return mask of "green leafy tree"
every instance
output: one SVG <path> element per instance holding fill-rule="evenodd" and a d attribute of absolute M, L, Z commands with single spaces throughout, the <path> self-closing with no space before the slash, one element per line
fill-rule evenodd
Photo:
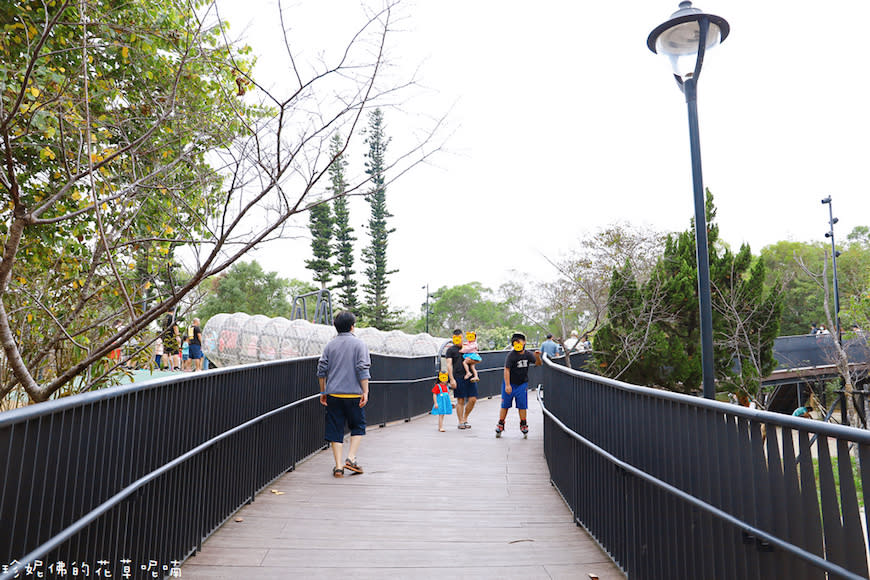
<path fill-rule="evenodd" d="M 825 260 L 830 261 L 830 245 L 824 241 L 809 242 L 782 241 L 766 247 L 760 253 L 768 274 L 768 287 L 774 287 L 776 279 L 780 280 L 783 305 L 781 335 L 798 335 L 808 333 L 812 324 L 828 324 L 824 304 L 824 291 L 819 279 L 823 270 L 827 269 L 828 284 L 833 286 L 833 269 L 829 263 L 826 269 Z M 845 331 L 861 320 L 852 312 L 851 305 L 863 295 L 868 286 L 867 273 L 870 269 L 870 243 L 865 226 L 858 226 L 848 235 L 846 243 L 838 245 L 838 282 L 841 307 L 841 325 Z"/>
<path fill-rule="evenodd" d="M 330 204 L 324 201 L 319 201 L 309 211 L 309 228 L 311 235 L 311 246 L 313 258 L 305 261 L 306 267 L 314 272 L 314 281 L 320 284 L 321 289 L 325 289 L 332 278 L 334 267 L 331 261 L 332 254 L 331 247 L 331 241 L 333 234 L 334 219 L 332 213 Z"/>
<path fill-rule="evenodd" d="M 596 362 L 605 374 L 629 378 L 642 384 L 654 385 L 685 392 L 695 391 L 701 383 L 700 324 L 697 287 L 695 239 L 693 228 L 667 238 L 662 256 L 644 286 L 637 285 L 629 265 L 613 276 L 608 302 L 608 323 L 595 335 Z M 761 378 L 773 369 L 772 343 L 779 330 L 780 294 L 764 287 L 765 269 L 763 262 L 753 260 L 749 246 L 744 244 L 736 254 L 719 242 L 719 233 L 712 196 L 708 190 L 706 200 L 711 288 L 713 303 L 714 371 L 721 387 L 731 391 L 740 390 L 752 396 L 756 395 Z M 734 370 L 734 360 L 741 362 L 739 371 Z"/>
<path fill-rule="evenodd" d="M 346 143 L 355 137 L 365 112 L 397 88 L 380 81 L 382 50 L 392 23 L 393 2 L 369 16 L 347 44 L 313 63 L 301 58 L 294 43 L 284 42 L 289 75 L 277 90 L 256 81 L 249 49 L 228 43 L 225 23 L 216 22 L 214 2 L 60 0 L 46 3 L 0 2 L 0 159 L 0 241 L 5 246 L 0 262 L 0 398 L 13 391 L 39 402 L 61 391 L 70 393 L 105 386 L 120 368 L 105 355 L 127 343 L 147 348 L 148 327 L 165 313 L 179 308 L 204 279 L 221 274 L 252 249 L 283 235 L 292 217 L 310 206 L 331 165 L 326 136 L 342 129 Z M 412 147 L 412 153 L 399 155 L 396 169 L 399 175 L 432 153 Z M 356 175 L 346 191 L 360 190 L 369 176 Z"/>
<path fill-rule="evenodd" d="M 492 292 L 477 282 L 450 287 L 442 287 L 431 294 L 433 298 L 430 304 L 430 335 L 450 337 L 454 328 L 460 328 L 466 331 L 473 330 L 477 332 L 479 342 L 483 348 L 501 348 L 507 345 L 511 333 L 520 330 L 527 330 L 522 326 L 522 315 L 513 311 L 504 303 L 493 299 Z"/>
<path fill-rule="evenodd" d="M 627 263 L 631 266 L 632 276 L 642 283 L 646 281 L 661 254 L 665 236 L 660 232 L 623 223 L 614 223 L 580 240 L 578 246 L 561 259 L 547 258 L 558 273 L 556 280 L 542 284 L 537 288 L 541 303 L 535 317 L 539 328 L 553 333 L 557 341 L 564 345 L 564 341 L 574 329 L 581 335 L 595 332 L 607 314 L 608 293 L 613 273 Z M 570 355 L 566 362 L 571 365 Z"/>
<path fill-rule="evenodd" d="M 112 364 L 101 357 L 121 344 L 116 331 L 129 338 L 143 325 L 142 313 L 173 295 L 171 259 L 176 245 L 204 236 L 223 180 L 206 162 L 206 152 L 229 145 L 261 112 L 255 108 L 239 109 L 235 80 L 253 65 L 245 50 L 224 44 L 219 27 L 205 28 L 192 9 L 174 3 L 134 1 L 119 4 L 100 0 L 87 3 L 57 1 L 34 10 L 27 3 L 9 2 L 0 7 L 0 60 L 0 154 L 5 162 L 0 184 L 3 199 L 0 232 L 6 247 L 0 266 L 0 328 L 5 363 L 0 395 L 20 384 L 32 400 L 42 400 L 84 370 L 104 376 Z M 140 320 L 135 329 L 120 320 Z"/>
<path fill-rule="evenodd" d="M 345 174 L 347 163 L 344 158 L 344 150 L 345 144 L 339 134 L 334 134 L 330 144 L 330 151 L 333 161 L 329 168 L 331 194 L 335 198 L 333 203 L 334 225 L 334 234 L 335 272 L 339 278 L 335 286 L 338 291 L 338 303 L 341 308 L 355 312 L 359 312 L 359 301 L 357 293 L 357 283 L 354 277 L 356 273 L 354 266 L 354 243 L 357 239 L 353 235 L 354 230 L 350 225 L 350 217 L 349 202 L 346 194 L 348 185 L 346 181 Z"/>
<path fill-rule="evenodd" d="M 363 314 L 367 323 L 381 330 L 392 330 L 396 324 L 396 314 L 389 309 L 387 292 L 389 281 L 388 276 L 398 271 L 389 269 L 387 263 L 388 237 L 396 230 L 387 226 L 387 220 L 392 216 L 387 209 L 385 172 L 386 168 L 385 153 L 390 140 L 385 135 L 384 119 L 382 110 L 378 108 L 370 112 L 368 130 L 366 141 L 369 147 L 366 157 L 366 172 L 370 179 L 371 187 L 366 197 L 370 207 L 370 218 L 368 224 L 370 243 L 363 251 L 362 259 L 366 266 L 365 271 L 366 281 L 363 285 L 366 295 L 366 303 L 363 308 Z"/>
<path fill-rule="evenodd" d="M 608 296 L 607 319 L 594 336 L 594 369 L 614 378 L 636 384 L 660 384 L 665 381 L 669 369 L 658 363 L 662 360 L 673 360 L 677 358 L 669 351 L 682 347 L 679 343 L 669 340 L 661 322 L 666 321 L 668 314 L 662 306 L 662 291 L 659 277 L 651 277 L 642 290 L 638 285 L 631 262 L 627 261 L 623 267 L 612 272 Z"/>
<path fill-rule="evenodd" d="M 270 317 L 288 317 L 290 310 L 289 296 L 291 291 L 290 282 L 278 276 L 276 272 L 265 272 L 257 261 L 250 262 L 238 262 L 214 279 L 205 281 L 211 288 L 211 292 L 206 296 L 198 310 L 198 315 L 204 325 L 214 314 L 243 312 L 253 316 L 258 314 Z"/>
<path fill-rule="evenodd" d="M 756 400 L 760 391 L 762 379 L 773 371 L 777 363 L 773 353 L 773 342 L 780 333 L 780 322 L 782 311 L 782 283 L 776 278 L 772 288 L 765 286 L 766 268 L 763 261 L 752 257 L 748 245 L 744 245 L 736 255 L 732 256 L 726 250 L 716 264 L 717 271 L 711 273 L 715 314 L 718 350 L 716 354 L 721 357 L 721 384 L 727 391 Z M 735 362 L 736 366 L 726 364 L 729 360 Z"/>
<path fill-rule="evenodd" d="M 782 286 L 783 303 L 780 330 L 781 334 L 789 336 L 809 333 L 812 324 L 824 324 L 826 319 L 823 306 L 824 296 L 818 284 L 803 271 L 801 264 L 813 271 L 821 271 L 824 258 L 824 249 L 820 243 L 810 243 L 790 241 L 781 241 L 761 249 L 760 259 L 764 264 L 769 277 L 768 288 L 773 288 L 777 279 Z"/>

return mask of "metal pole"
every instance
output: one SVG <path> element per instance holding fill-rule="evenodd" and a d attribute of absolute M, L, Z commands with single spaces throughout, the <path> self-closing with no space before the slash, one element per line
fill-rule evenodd
<path fill-rule="evenodd" d="M 425 286 L 426 294 L 426 299 L 425 306 L 426 310 L 425 327 L 425 331 L 428 335 L 429 331 L 429 310 L 430 312 L 429 303 L 429 287 L 428 282 Z"/>
<path fill-rule="evenodd" d="M 696 96 L 696 78 L 689 78 L 684 81 L 683 89 L 686 99 L 688 112 L 694 196 L 696 252 L 698 271 L 698 287 L 700 318 L 702 375 L 703 379 L 703 397 L 710 399 L 715 399 L 715 383 L 713 357 L 713 339 L 709 260 L 707 235 L 705 194 L 703 184 L 701 164 L 699 129 Z"/>
<path fill-rule="evenodd" d="M 834 231 L 834 224 L 836 223 L 833 216 L 831 196 L 829 196 L 822 202 L 827 204 L 829 209 L 829 220 L 830 228 L 829 237 L 831 238 L 833 273 L 834 299 L 835 303 L 835 317 L 836 335 L 838 343 L 842 345 L 841 334 L 841 328 L 839 316 L 840 308 L 838 286 L 837 263 L 837 252 L 835 244 Z"/>

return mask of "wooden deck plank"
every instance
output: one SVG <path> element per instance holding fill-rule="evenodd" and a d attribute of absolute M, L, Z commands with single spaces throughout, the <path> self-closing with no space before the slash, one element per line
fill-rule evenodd
<path fill-rule="evenodd" d="M 274 483 L 221 528 L 204 544 L 203 551 L 183 564 L 182 577 L 192 579 L 360 578 L 419 578 L 588 579 L 591 572 L 603 580 L 625 579 L 619 570 L 581 528 L 573 523 L 570 511 L 550 484 L 542 444 L 542 414 L 536 399 L 529 402 L 530 437 L 522 439 L 515 409 L 508 415 L 507 430 L 500 440 L 493 437 L 499 402 L 494 399 L 480 401 L 471 416 L 472 430 L 457 430 L 455 415 L 446 419 L 447 432 L 437 432 L 437 418 L 425 416 L 369 430 L 357 457 L 366 474 L 333 479 L 331 452 L 320 452 Z"/>

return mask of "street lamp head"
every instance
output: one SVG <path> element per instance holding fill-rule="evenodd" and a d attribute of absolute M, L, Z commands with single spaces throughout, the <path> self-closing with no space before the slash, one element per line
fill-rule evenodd
<path fill-rule="evenodd" d="M 832 199 L 830 195 L 825 198 L 821 200 L 822 205 L 823 204 L 830 204 Z"/>
<path fill-rule="evenodd" d="M 669 56 L 675 75 L 680 83 L 699 74 L 705 51 L 723 41 L 729 35 L 730 27 L 726 20 L 720 17 L 702 12 L 700 9 L 693 7 L 691 1 L 682 1 L 679 5 L 679 9 L 665 22 L 654 29 L 647 38 L 648 48 L 654 53 Z M 704 41 L 702 46 L 701 40 L 703 36 Z"/>
<path fill-rule="evenodd" d="M 833 236 L 833 232 L 826 232 L 825 235 L 826 238 L 829 238 Z"/>

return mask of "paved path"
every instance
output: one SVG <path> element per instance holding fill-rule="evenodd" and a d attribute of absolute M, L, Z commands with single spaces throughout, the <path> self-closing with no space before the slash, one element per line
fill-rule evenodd
<path fill-rule="evenodd" d="M 472 430 L 457 430 L 455 415 L 445 419 L 446 433 L 437 432 L 437 417 L 425 416 L 379 428 L 370 428 L 357 457 L 366 474 L 333 479 L 331 453 L 321 452 L 297 466 L 297 470 L 280 478 L 218 530 L 205 544 L 202 551 L 183 565 L 183 579 L 260 579 L 315 578 L 319 580 L 404 578 L 425 579 L 589 579 L 592 573 L 602 580 L 624 580 L 624 575 L 574 521 L 568 508 L 549 482 L 542 444 L 542 414 L 536 400 L 530 402 L 529 420 L 532 434 L 524 441 L 519 430 L 516 410 L 510 410 L 505 435 L 496 440 L 497 400 L 481 400 L 471 416 Z"/>

